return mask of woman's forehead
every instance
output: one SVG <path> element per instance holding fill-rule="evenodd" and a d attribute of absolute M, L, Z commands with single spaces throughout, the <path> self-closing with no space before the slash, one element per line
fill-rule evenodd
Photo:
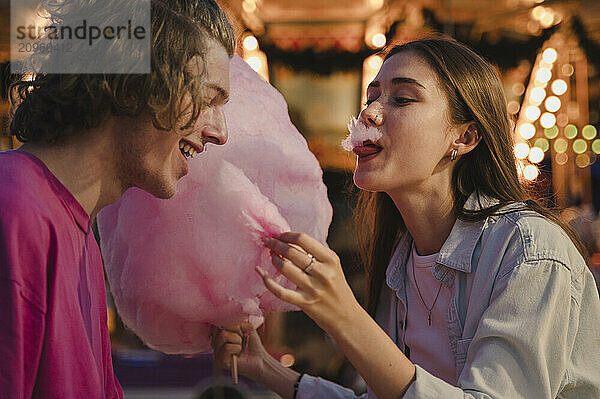
<path fill-rule="evenodd" d="M 382 84 L 388 84 L 401 80 L 410 81 L 410 80 L 418 82 L 425 89 L 434 88 L 431 86 L 436 86 L 436 78 L 435 73 L 423 56 L 414 51 L 407 50 L 396 54 L 387 59 L 383 64 L 375 80 Z"/>

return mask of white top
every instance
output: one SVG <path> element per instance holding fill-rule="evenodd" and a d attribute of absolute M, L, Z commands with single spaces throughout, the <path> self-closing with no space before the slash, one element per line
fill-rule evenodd
<path fill-rule="evenodd" d="M 409 348 L 410 360 L 424 369 L 451 384 L 456 386 L 456 369 L 447 328 L 448 322 L 447 311 L 452 295 L 451 290 L 445 285 L 436 280 L 432 273 L 432 268 L 435 263 L 439 253 L 422 256 L 418 255 L 414 245 L 408 260 L 406 278 L 407 300 L 407 317 L 405 335 L 405 344 Z M 429 325 L 427 308 L 431 308 L 431 325 Z M 419 295 L 419 290 L 423 299 Z"/>
<path fill-rule="evenodd" d="M 507 204 L 496 214 L 474 223 L 457 219 L 432 268 L 432 273 L 452 290 L 452 298 L 446 309 L 448 320 L 447 328 L 458 376 L 457 385 L 450 384 L 416 364 L 415 380 L 404 394 L 403 399 L 490 399 L 494 398 L 527 399 L 563 399 L 600 398 L 600 298 L 594 277 L 574 245 L 562 229 L 551 221 L 530 210 L 522 203 Z M 406 286 L 409 270 L 408 261 L 413 239 L 407 231 L 400 238 L 388 267 L 375 318 L 381 327 L 403 352 L 406 348 L 404 323 L 407 307 L 397 306 L 407 301 Z M 359 397 L 351 390 L 320 378 L 304 375 L 299 384 L 297 399 L 376 399 L 372 390 Z M 499 202 L 494 199 L 474 192 L 465 204 L 465 209 L 472 210 L 486 209 Z"/>

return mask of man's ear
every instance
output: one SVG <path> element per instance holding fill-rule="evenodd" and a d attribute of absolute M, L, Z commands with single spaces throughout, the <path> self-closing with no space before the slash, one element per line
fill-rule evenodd
<path fill-rule="evenodd" d="M 481 136 L 478 128 L 476 122 L 470 122 L 460 126 L 459 129 L 460 134 L 457 139 L 453 143 L 453 148 L 457 149 L 457 155 L 463 155 L 471 151 L 478 145 L 481 140 Z"/>

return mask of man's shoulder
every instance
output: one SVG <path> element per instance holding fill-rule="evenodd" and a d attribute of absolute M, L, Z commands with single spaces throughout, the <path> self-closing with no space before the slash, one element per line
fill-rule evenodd
<path fill-rule="evenodd" d="M 0 152 L 0 224 L 6 232 L 6 228 L 14 229 L 28 224 L 32 228 L 46 228 L 51 222 L 51 212 L 57 199 L 50 188 L 50 183 L 38 166 L 33 163 L 26 157 L 15 151 Z"/>

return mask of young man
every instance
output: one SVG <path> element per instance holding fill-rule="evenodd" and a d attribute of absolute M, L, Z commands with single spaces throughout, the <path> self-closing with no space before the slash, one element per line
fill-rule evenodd
<path fill-rule="evenodd" d="M 123 398 L 122 390 L 113 373 L 107 327 L 104 280 L 100 254 L 91 229 L 92 220 L 103 207 L 118 200 L 129 187 L 139 187 L 160 198 L 169 198 L 174 194 L 177 180 L 187 173 L 186 159 L 202 152 L 206 143 L 225 144 L 227 134 L 222 107 L 228 99 L 229 77 L 229 58 L 233 55 L 235 43 L 232 28 L 214 0 L 152 0 L 152 73 L 148 75 L 73 75 L 39 74 L 33 80 L 16 83 L 11 93 L 16 104 L 10 131 L 24 144 L 19 150 L 0 153 L 0 398 Z"/>

